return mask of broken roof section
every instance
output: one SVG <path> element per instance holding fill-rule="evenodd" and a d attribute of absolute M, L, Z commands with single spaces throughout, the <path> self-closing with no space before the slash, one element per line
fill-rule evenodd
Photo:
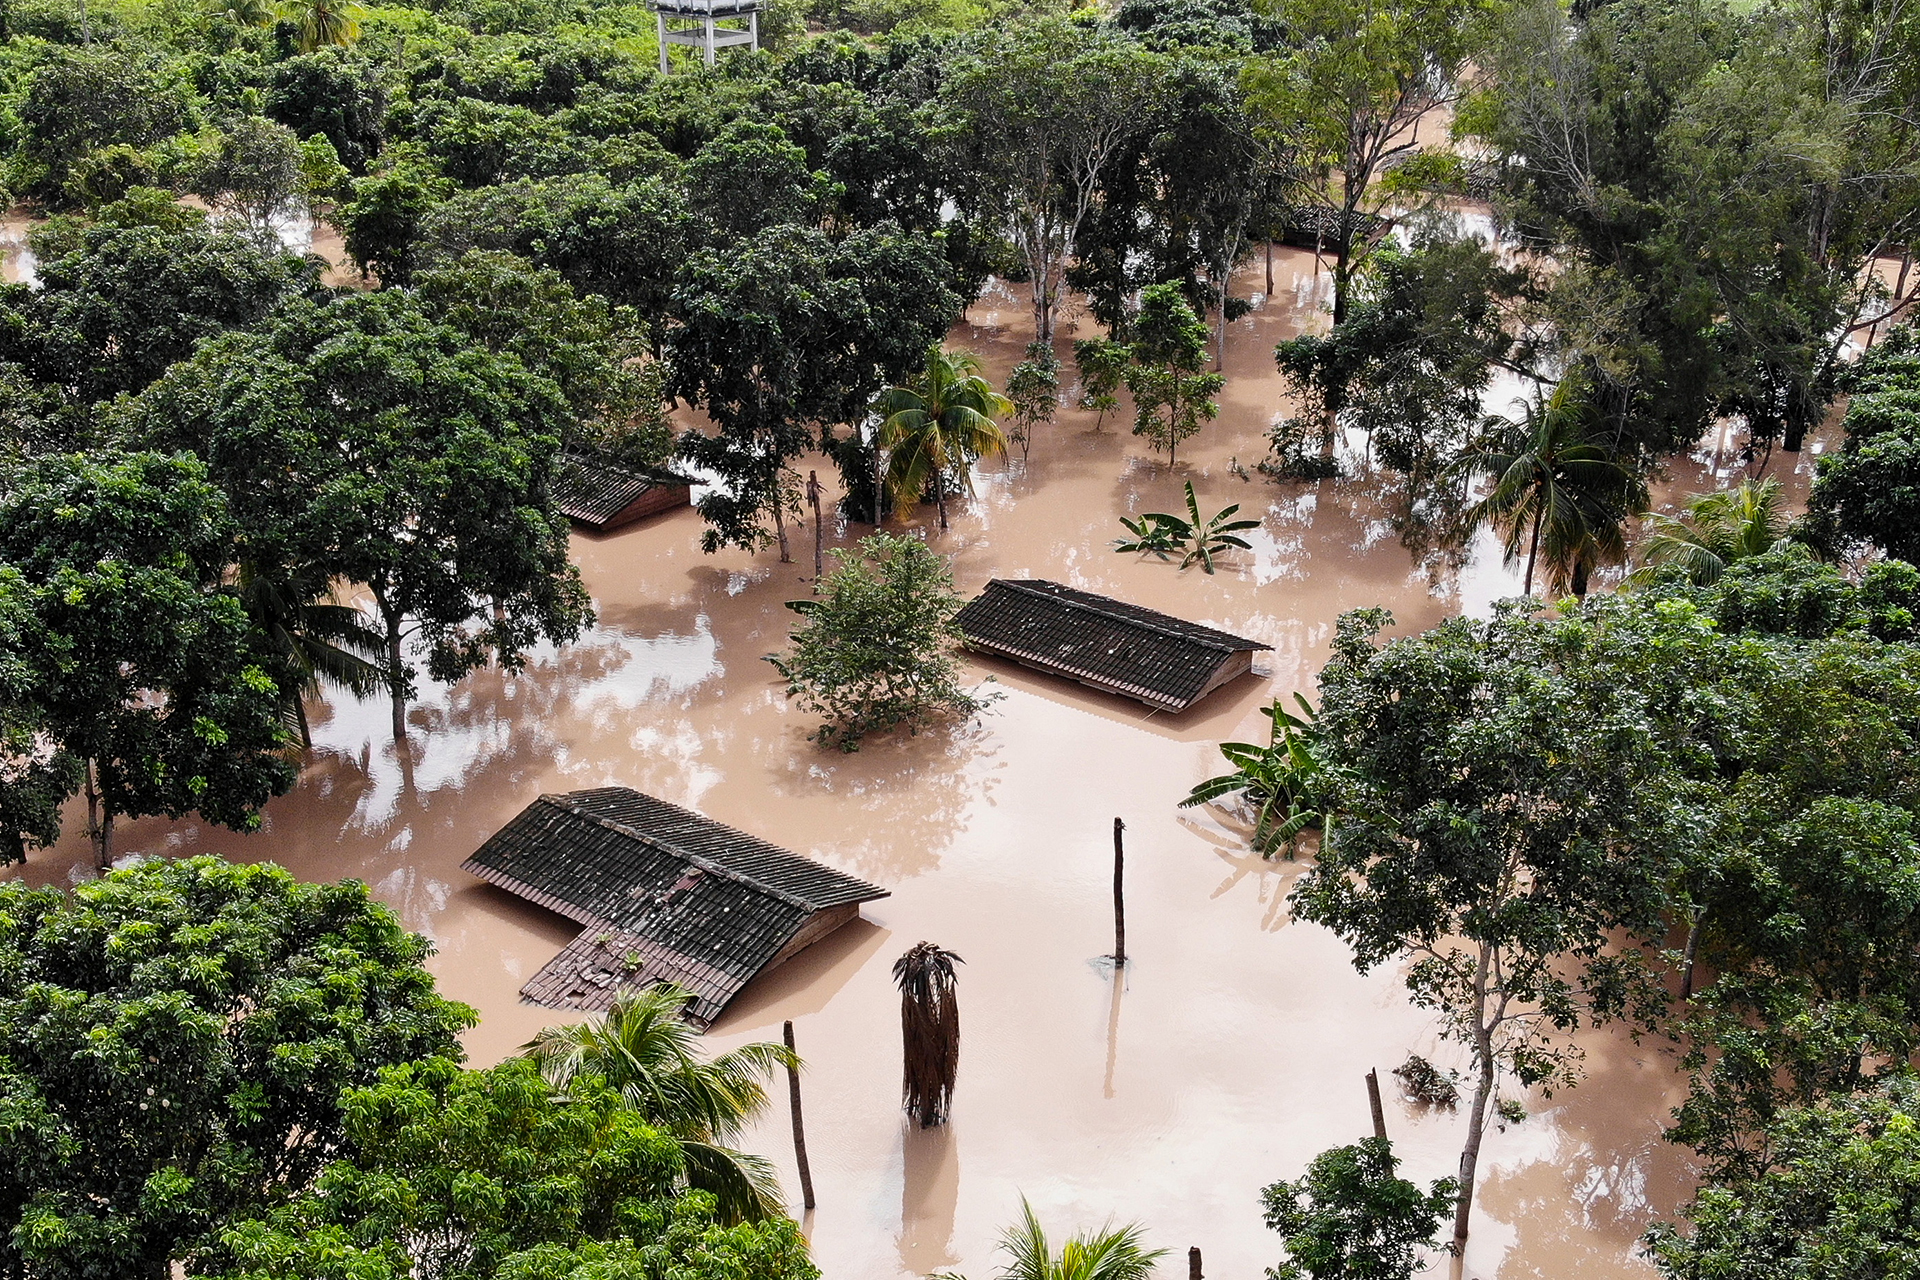
<path fill-rule="evenodd" d="M 671 980 L 694 993 L 688 1016 L 708 1026 L 751 978 L 858 916 L 859 903 L 887 896 L 886 891 L 674 805 L 621 786 L 539 797 L 462 864 L 467 871 L 582 924 L 585 931 L 522 988 L 523 998 L 549 1007 L 605 1010 L 621 992 Z"/>
<path fill-rule="evenodd" d="M 1048 581 L 994 579 L 983 593 L 960 610 L 955 619 L 971 648 L 995 654 L 1169 711 L 1182 711 L 1219 685 L 1251 670 L 1251 653 L 1272 646 L 1209 628 L 1145 608 Z"/>
<path fill-rule="evenodd" d="M 607 533 L 654 513 L 690 503 L 692 481 L 665 469 L 636 467 L 595 453 L 571 452 L 560 455 L 554 473 L 553 494 L 560 511 L 570 520 L 594 532 Z"/>

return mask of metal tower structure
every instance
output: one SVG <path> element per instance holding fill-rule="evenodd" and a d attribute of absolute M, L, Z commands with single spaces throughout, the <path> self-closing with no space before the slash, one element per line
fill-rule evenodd
<path fill-rule="evenodd" d="M 668 50 L 670 43 L 701 49 L 706 66 L 713 67 L 717 49 L 744 46 L 752 50 L 758 50 L 758 16 L 762 0 L 654 0 L 659 40 L 660 69 L 663 74 L 669 71 Z"/>

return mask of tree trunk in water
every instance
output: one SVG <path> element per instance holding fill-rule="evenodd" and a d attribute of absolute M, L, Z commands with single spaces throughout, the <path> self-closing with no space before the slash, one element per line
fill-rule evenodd
<path fill-rule="evenodd" d="M 389 688 L 391 704 L 391 725 L 394 743 L 398 749 L 405 750 L 407 745 L 405 716 L 406 710 L 404 664 L 398 620 L 389 618 L 386 622 L 388 633 L 387 642 L 389 669 Z"/>
<path fill-rule="evenodd" d="M 1459 1189 L 1454 1226 L 1453 1251 L 1456 1259 L 1463 1254 L 1468 1235 L 1477 1160 L 1484 1132 L 1487 1108 L 1490 1102 L 1494 1083 L 1494 1068 L 1490 1045 L 1481 1045 L 1480 1077 L 1476 1086 L 1470 1110 L 1469 1129 L 1460 1159 L 1459 1174 Z"/>
<path fill-rule="evenodd" d="M 804 1133 L 800 1085 L 797 1070 L 790 1065 L 787 1069 L 790 1089 L 790 1109 L 799 1178 L 801 1185 L 804 1210 L 812 1211 L 816 1205 Z M 797 1052 L 793 1023 L 789 1020 L 783 1024 L 783 1039 L 789 1053 Z"/>
<path fill-rule="evenodd" d="M 304 706 L 304 696 L 297 691 L 294 699 L 298 725 L 303 749 L 311 750 L 312 742 L 309 722 Z"/>
<path fill-rule="evenodd" d="M 1337 246 L 1333 276 L 1334 295 L 1332 315 L 1333 326 L 1338 327 L 1346 319 L 1348 308 L 1348 296 L 1351 272 L 1351 239 L 1350 235 Z"/>
<path fill-rule="evenodd" d="M 815 536 L 814 546 L 815 592 L 823 573 L 823 549 L 820 492 L 816 472 L 809 470 L 807 485 L 807 498 L 812 510 Z"/>
<path fill-rule="evenodd" d="M 1384 1115 L 1383 1103 L 1378 1078 L 1377 1069 L 1370 1069 L 1366 1078 L 1372 1120 L 1376 1137 L 1384 1141 L 1388 1139 Z"/>
<path fill-rule="evenodd" d="M 1271 299 L 1274 289 L 1273 280 L 1273 241 L 1269 238 L 1265 243 L 1265 293 L 1268 299 Z"/>
<path fill-rule="evenodd" d="M 1683 965 L 1683 975 L 1680 996 L 1682 1001 L 1690 1000 L 1693 992 L 1697 949 L 1703 921 L 1706 911 L 1702 907 L 1693 913 L 1685 946 Z"/>
<path fill-rule="evenodd" d="M 783 517 L 781 497 L 777 494 L 773 510 L 781 563 L 792 563 L 789 541 Z"/>
<path fill-rule="evenodd" d="M 97 764 L 90 758 L 85 765 L 85 794 L 88 812 L 88 832 L 94 847 L 97 868 L 103 872 L 111 868 L 111 847 L 114 816 L 111 808 L 97 785 Z"/>
<path fill-rule="evenodd" d="M 1124 858 L 1123 835 L 1125 824 L 1121 818 L 1115 817 L 1113 825 L 1114 861 L 1113 886 L 1113 897 L 1116 940 L 1114 958 L 1116 969 L 1126 965 L 1124 898 Z"/>
<path fill-rule="evenodd" d="M 935 472 L 936 505 L 939 519 L 939 527 L 943 532 L 948 530 L 949 526 L 945 502 L 944 465 L 937 465 Z"/>

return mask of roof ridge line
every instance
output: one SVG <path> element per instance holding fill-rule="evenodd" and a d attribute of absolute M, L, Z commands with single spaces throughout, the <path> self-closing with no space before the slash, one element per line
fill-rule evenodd
<path fill-rule="evenodd" d="M 1136 626 L 1166 637 L 1231 654 L 1243 651 L 1240 646 L 1229 645 L 1204 637 L 1185 633 L 1131 616 L 1110 612 L 1090 603 L 1036 589 L 1031 585 L 1036 582 L 1044 582 L 1071 591 L 1079 590 L 1050 580 L 1025 580 L 993 579 L 988 583 L 999 583 L 1029 595 L 1053 601 L 1069 607 L 1083 610 L 1122 624 Z M 1195 623 L 1190 625 L 1213 631 L 1217 630 Z M 1249 647 L 1272 647 L 1251 645 Z M 1229 633 L 1215 632 L 1222 635 Z"/>
<path fill-rule="evenodd" d="M 706 856 L 667 842 L 613 819 L 589 811 L 576 804 L 566 802 L 561 794 L 544 794 L 540 798 L 569 813 L 638 840 L 642 843 L 695 866 L 707 872 L 746 886 L 786 904 L 812 912 L 823 908 L 786 890 L 766 883 Z M 800 856 L 789 853 L 790 858 Z"/>

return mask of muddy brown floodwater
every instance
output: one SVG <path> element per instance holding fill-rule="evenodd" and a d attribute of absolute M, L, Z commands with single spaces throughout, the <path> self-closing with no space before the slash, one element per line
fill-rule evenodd
<path fill-rule="evenodd" d="M 659 795 L 891 888 L 863 918 L 747 988 L 708 1038 L 715 1048 L 778 1035 L 782 1018 L 796 1021 L 818 1209 L 806 1224 L 819 1264 L 833 1280 L 883 1280 L 951 1268 L 983 1280 L 995 1270 L 994 1239 L 1027 1196 L 1053 1231 L 1137 1218 L 1173 1256 L 1200 1245 L 1209 1277 L 1253 1280 L 1279 1253 L 1259 1214 L 1258 1189 L 1370 1130 L 1364 1072 L 1396 1066 L 1411 1049 L 1453 1066 L 1462 1058 L 1404 998 L 1393 967 L 1356 975 L 1341 943 L 1319 928 L 1289 922 L 1284 900 L 1300 866 L 1250 856 L 1230 815 L 1175 808 L 1193 782 L 1216 771 L 1218 739 L 1258 737 L 1269 699 L 1311 685 L 1341 610 L 1386 604 L 1405 635 L 1518 590 L 1487 538 L 1458 572 L 1432 581 L 1399 544 L 1369 481 L 1281 486 L 1231 469 L 1255 466 L 1281 399 L 1270 348 L 1319 318 L 1325 283 L 1308 253 L 1279 252 L 1275 295 L 1231 328 L 1222 416 L 1186 447 L 1172 472 L 1119 423 L 1068 410 L 1034 442 L 1030 462 L 991 462 L 947 535 L 933 535 L 968 592 L 995 575 L 1053 578 L 1269 641 L 1255 673 L 1175 718 L 994 662 L 975 667 L 1005 695 L 977 728 L 839 753 L 816 749 L 761 658 L 780 647 L 812 557 L 804 534 L 787 566 L 774 553 L 701 555 L 698 516 L 686 510 L 605 539 L 577 537 L 573 548 L 600 615 L 594 632 L 512 678 L 493 671 L 429 692 L 411 714 L 417 764 L 406 787 L 386 734 L 386 707 L 338 699 L 314 710 L 316 748 L 295 792 L 270 805 L 262 832 L 243 837 L 195 822 L 124 823 L 119 851 L 273 860 L 310 879 L 361 878 L 440 949 L 432 964 L 444 991 L 482 1011 L 467 1044 L 475 1063 L 495 1062 L 559 1015 L 519 1003 L 516 988 L 573 936 L 575 926 L 464 875 L 459 862 L 538 793 L 619 783 Z M 1672 1062 L 1657 1046 L 1590 1036 L 1587 1081 L 1488 1139 L 1466 1274 L 1485 1278 L 1646 1276 L 1634 1240 L 1686 1197 L 1690 1167 L 1658 1134 L 1676 1094 Z M 899 1027 L 890 962 L 921 938 L 959 952 L 963 1043 L 953 1123 L 941 1131 L 908 1132 L 899 1110 Z M 1173 509 L 1188 478 L 1208 511 L 1233 501 L 1264 520 L 1254 548 L 1211 577 L 1110 551 L 1119 514 Z M 1001 289 L 974 307 L 952 336 L 1003 375 L 1028 340 L 1024 301 Z M 1461 1120 L 1416 1112 L 1389 1094 L 1388 1124 L 1413 1177 L 1436 1178 L 1456 1163 Z M 1129 965 L 1118 986 L 1096 958 L 1111 949 L 1111 819 L 1126 819 Z M 36 883 L 86 875 L 80 815 L 70 814 L 68 838 L 25 868 Z M 779 1100 L 748 1142 L 779 1162 L 798 1204 L 785 1104 Z M 1705 488 L 1738 464 L 1711 444 L 1667 488 Z"/>

